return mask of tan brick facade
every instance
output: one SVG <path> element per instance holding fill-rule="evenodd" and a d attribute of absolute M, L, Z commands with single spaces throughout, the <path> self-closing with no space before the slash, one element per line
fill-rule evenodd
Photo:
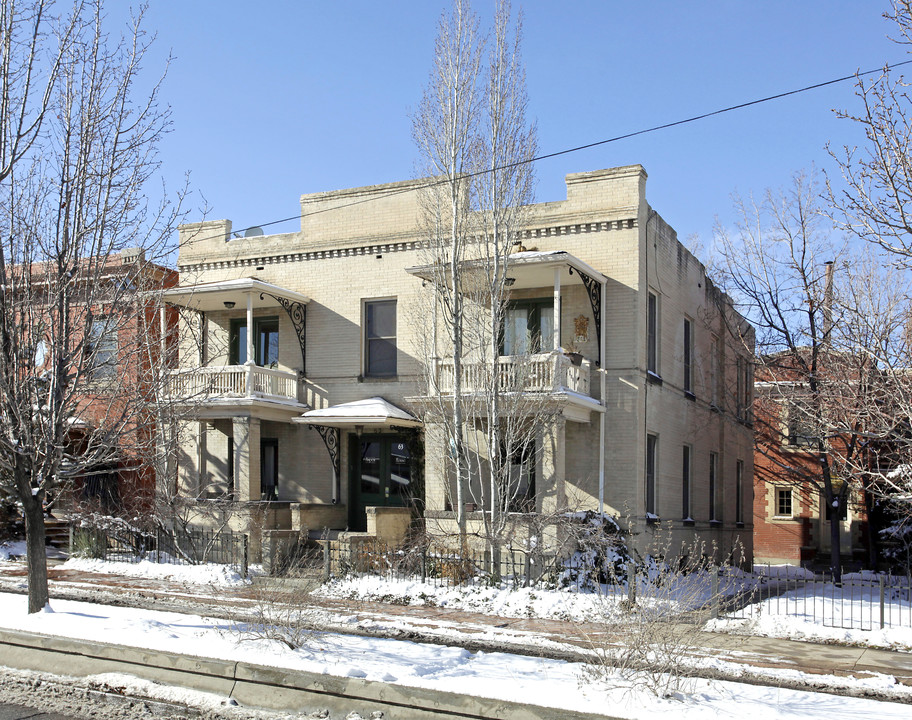
<path fill-rule="evenodd" d="M 645 200 L 646 173 L 639 165 L 567 176 L 567 200 L 532 205 L 520 241 L 528 251 L 563 251 L 605 276 L 605 399 L 600 398 L 599 350 L 592 303 L 577 274 L 563 272 L 567 284 L 561 288 L 561 345 L 577 348 L 587 361 L 592 402 L 603 405 L 606 417 L 604 484 L 605 510 L 631 519 L 643 539 L 657 527 L 646 523 L 646 435 L 656 436 L 655 514 L 683 541 L 695 533 L 727 554 L 737 538 L 751 555 L 752 433 L 746 417 L 739 420 L 734 394 L 736 357 L 748 349 L 720 339 L 728 337 L 721 312 L 734 313 L 706 276 L 703 266 L 678 242 L 675 233 Z M 235 239 L 229 220 L 182 226 L 179 265 L 182 287 L 251 278 L 307 296 L 305 358 L 291 319 L 282 307 L 256 307 L 252 316 L 279 318 L 278 372 L 303 372 L 300 404 L 322 409 L 378 395 L 401 408 L 424 391 L 422 340 L 430 333 L 421 280 L 405 270 L 423 263 L 416 181 L 302 196 L 301 232 Z M 263 403 L 229 405 L 208 412 L 198 425 L 206 437 L 206 473 L 224 467 L 229 429 L 236 445 L 242 441 L 237 419 L 261 416 L 260 437 L 275 437 L 279 442 L 278 500 L 296 503 L 350 503 L 349 446 L 371 428 L 341 428 L 339 495 L 333 498 L 332 463 L 320 435 Z M 559 423 L 553 435 L 556 450 L 543 456 L 539 473 L 549 487 L 537 488 L 542 495 L 565 498 L 592 510 L 598 507 L 600 413 L 586 408 Z M 365 302 L 396 299 L 396 376 L 387 378 L 365 377 Z M 246 316 L 243 305 L 204 312 L 211 367 L 227 364 L 232 320 Z M 424 429 L 427 509 L 446 513 L 440 468 L 443 442 L 434 428 Z M 647 379 L 647 300 L 650 292 L 657 298 L 657 377 Z M 187 489 L 200 485 L 199 449 L 187 449 L 180 476 Z M 691 447 L 691 508 L 685 523 L 682 494 L 682 454 L 684 445 Z M 691 391 L 684 393 L 684 318 L 691 322 Z M 709 453 L 716 456 L 715 521 L 710 524 Z M 516 290 L 516 296 L 549 297 L 552 286 Z M 199 364 L 195 349 L 185 347 L 182 368 Z M 740 467 L 742 491 L 735 490 Z"/>

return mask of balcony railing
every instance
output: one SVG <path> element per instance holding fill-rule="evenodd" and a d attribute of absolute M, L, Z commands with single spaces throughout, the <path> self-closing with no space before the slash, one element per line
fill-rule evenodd
<path fill-rule="evenodd" d="M 496 383 L 499 392 L 554 392 L 562 390 L 569 390 L 586 396 L 590 395 L 591 362 L 583 359 L 579 365 L 574 364 L 570 358 L 560 353 L 549 353 L 529 356 L 502 356 L 498 358 Z M 491 386 L 491 367 L 486 364 L 464 362 L 461 367 L 462 391 L 468 393 L 483 391 Z M 454 392 L 454 364 L 452 359 L 441 359 L 436 362 L 436 386 L 440 393 L 449 394 Z"/>
<path fill-rule="evenodd" d="M 169 396 L 177 398 L 193 399 L 246 398 L 258 398 L 283 401 L 299 402 L 299 384 L 297 374 L 249 364 L 214 367 L 204 367 L 186 370 L 178 370 L 171 373 L 169 380 Z"/>

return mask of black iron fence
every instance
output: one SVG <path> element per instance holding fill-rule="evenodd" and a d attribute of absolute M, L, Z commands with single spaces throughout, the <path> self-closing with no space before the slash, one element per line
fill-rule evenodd
<path fill-rule="evenodd" d="M 828 573 L 812 575 L 800 571 L 790 574 L 777 567 L 774 572 L 760 567 L 754 574 L 752 586 L 722 602 L 722 612 L 726 617 L 755 619 L 782 616 L 835 628 L 865 630 L 912 627 L 912 576 L 868 572 L 843 574 L 839 583 Z"/>
<path fill-rule="evenodd" d="M 171 530 L 160 528 L 150 531 L 115 526 L 105 527 L 73 525 L 70 531 L 70 554 L 104 560 L 135 563 L 145 560 L 157 563 L 181 565 L 196 565 L 208 563 L 222 564 L 232 567 L 244 577 L 248 576 L 249 542 L 247 535 L 223 529 L 219 530 L 191 527 Z"/>
<path fill-rule="evenodd" d="M 431 588 L 457 586 L 531 587 L 545 585 L 559 590 L 596 592 L 624 602 L 629 606 L 638 603 L 676 605 L 681 613 L 702 609 L 707 616 L 740 619 L 781 616 L 829 627 L 866 630 L 912 627 L 912 576 L 875 573 L 846 573 L 838 583 L 830 576 L 804 573 L 785 575 L 773 568 L 745 574 L 733 568 L 701 567 L 660 569 L 653 563 L 649 571 L 639 568 L 634 584 L 627 581 L 626 568 L 606 562 L 603 556 L 575 552 L 557 556 L 506 548 L 501 551 L 499 562 L 493 562 L 488 552 L 467 548 L 459 550 L 431 545 L 395 548 L 369 540 L 360 542 L 324 542 L 323 547 L 323 571 L 325 579 L 358 576 L 378 576 L 393 580 L 421 581 Z"/>

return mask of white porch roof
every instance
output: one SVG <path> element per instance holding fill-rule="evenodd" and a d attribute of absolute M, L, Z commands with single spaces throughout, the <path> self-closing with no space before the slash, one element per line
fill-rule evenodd
<path fill-rule="evenodd" d="M 293 422 L 305 424 L 345 428 L 360 426 L 372 428 L 382 428 L 394 426 L 405 427 L 419 427 L 422 423 L 413 415 L 380 397 L 372 398 L 345 403 L 321 409 L 310 410 L 299 417 L 294 418 Z"/>
<path fill-rule="evenodd" d="M 162 293 L 163 300 L 168 303 L 204 312 L 226 309 L 225 303 L 233 303 L 240 309 L 246 308 L 247 297 L 251 295 L 253 308 L 274 307 L 278 304 L 277 298 L 304 304 L 310 303 L 310 298 L 304 295 L 276 285 L 251 277 L 231 280 L 197 284 L 177 287 L 166 290 Z"/>
<path fill-rule="evenodd" d="M 579 272 L 601 284 L 607 282 L 606 276 L 567 251 L 555 250 L 553 251 L 528 251 L 513 253 L 508 256 L 507 265 L 508 277 L 515 281 L 509 285 L 513 289 L 540 287 L 548 287 L 554 284 L 554 267 L 566 269 L 561 278 L 562 284 L 578 284 L 582 282 L 579 276 Z M 406 272 L 425 280 L 434 280 L 434 265 L 423 265 L 406 268 Z M 464 264 L 468 269 L 479 263 L 469 260 Z"/>

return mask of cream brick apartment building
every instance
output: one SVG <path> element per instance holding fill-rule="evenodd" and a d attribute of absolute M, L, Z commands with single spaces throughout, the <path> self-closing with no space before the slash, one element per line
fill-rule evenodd
<path fill-rule="evenodd" d="M 179 258 L 180 287 L 167 293 L 168 302 L 186 308 L 179 370 L 171 392 L 188 400 L 178 464 L 178 488 L 201 506 L 230 497 L 239 525 L 255 519 L 271 529 L 346 530 L 384 534 L 411 494 L 425 517 L 443 521 L 455 514 L 446 491 L 445 446 L 438 428 L 422 425 L 418 405 L 429 392 L 428 365 L 419 349 L 432 324 L 422 290 L 423 253 L 416 180 L 302 196 L 301 232 L 236 238 L 229 220 L 183 225 Z M 546 339 L 532 362 L 541 363 L 541 384 L 528 391 L 547 394 L 561 415 L 539 441 L 526 512 L 570 506 L 616 514 L 632 524 L 637 537 L 648 538 L 661 524 L 682 540 L 697 535 L 726 553 L 738 542 L 751 555 L 752 455 L 749 361 L 752 333 L 706 276 L 704 268 L 677 240 L 676 234 L 645 201 L 646 173 L 640 165 L 568 175 L 566 200 L 532 205 L 509 269 L 513 282 L 511 300 Z M 447 358 L 440 358 L 430 372 L 447 374 Z M 570 345 L 583 356 L 573 362 L 562 351 Z"/>

